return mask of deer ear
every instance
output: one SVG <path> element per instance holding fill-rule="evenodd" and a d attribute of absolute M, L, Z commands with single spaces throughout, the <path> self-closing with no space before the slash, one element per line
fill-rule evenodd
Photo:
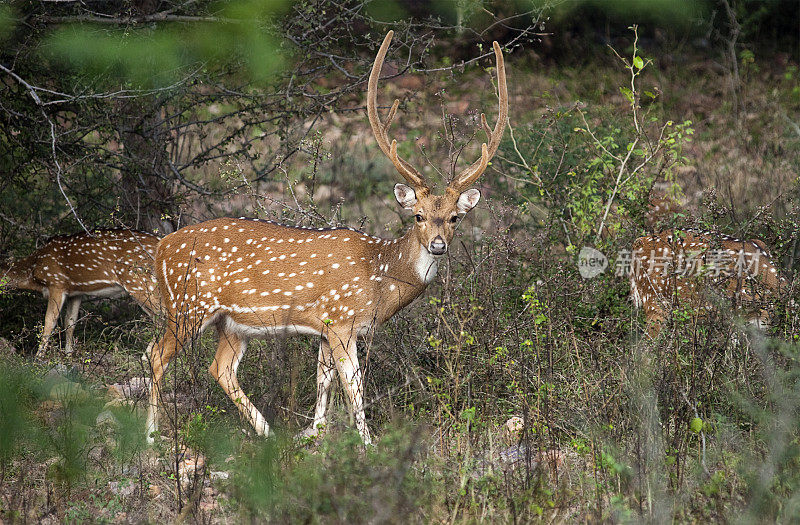
<path fill-rule="evenodd" d="M 465 213 L 469 211 L 476 206 L 480 199 L 481 195 L 480 191 L 476 189 L 469 189 L 460 194 L 457 203 L 458 213 Z"/>
<path fill-rule="evenodd" d="M 417 202 L 416 194 L 414 189 L 404 184 L 399 183 L 394 186 L 394 193 L 397 201 L 404 209 L 412 209 Z"/>

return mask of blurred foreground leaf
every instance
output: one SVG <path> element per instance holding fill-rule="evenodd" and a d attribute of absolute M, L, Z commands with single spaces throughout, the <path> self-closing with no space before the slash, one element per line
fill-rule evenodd
<path fill-rule="evenodd" d="M 179 17 L 164 17 L 164 22 L 140 28 L 100 26 L 82 23 L 67 26 L 56 30 L 45 40 L 44 55 L 82 73 L 105 76 L 141 88 L 163 87 L 180 80 L 200 69 L 216 69 L 240 71 L 253 82 L 266 83 L 284 63 L 280 41 L 270 29 L 274 18 L 282 12 L 286 5 L 284 1 L 247 0 L 229 3 L 211 16 Z M 0 37 L 2 34 L 2 22 L 0 18 Z"/>

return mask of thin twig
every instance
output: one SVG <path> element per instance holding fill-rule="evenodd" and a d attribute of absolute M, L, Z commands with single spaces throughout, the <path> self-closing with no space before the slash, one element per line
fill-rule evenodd
<path fill-rule="evenodd" d="M 62 167 L 58 160 L 56 145 L 56 132 L 54 123 L 42 108 L 42 114 L 49 124 L 51 137 L 51 151 L 54 164 L 56 168 L 56 180 L 60 191 L 73 215 L 81 227 L 87 234 L 92 235 L 91 233 L 81 220 L 70 199 L 63 188 L 61 177 L 62 177 Z"/>

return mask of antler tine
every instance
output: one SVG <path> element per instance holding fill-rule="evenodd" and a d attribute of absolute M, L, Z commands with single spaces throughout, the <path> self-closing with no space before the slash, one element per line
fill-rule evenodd
<path fill-rule="evenodd" d="M 490 129 L 484 114 L 481 114 L 481 126 L 487 134 L 488 144 L 483 142 L 481 157 L 455 178 L 451 185 L 457 189 L 464 188 L 470 185 L 482 175 L 488 165 L 489 159 L 494 156 L 498 148 L 508 120 L 508 99 L 505 69 L 503 55 L 499 44 L 495 41 L 493 47 L 496 59 L 499 108 L 498 118 L 494 130 Z"/>
<path fill-rule="evenodd" d="M 492 130 L 489 126 L 484 113 L 481 113 L 481 126 L 483 130 L 486 134 L 487 135 L 487 139 L 491 140 L 491 134 Z"/>
<path fill-rule="evenodd" d="M 392 162 L 396 164 L 399 162 L 399 158 L 397 152 L 397 141 L 393 139 L 391 144 L 390 149 L 389 157 Z"/>
<path fill-rule="evenodd" d="M 488 148 L 486 143 L 481 144 L 481 157 L 478 162 L 478 169 L 481 174 L 486 168 L 488 166 L 489 158 Z"/>
<path fill-rule="evenodd" d="M 428 189 L 423 177 L 414 167 L 397 155 L 395 146 L 394 155 L 388 137 L 388 129 L 396 113 L 400 100 L 395 100 L 389 112 L 386 124 L 381 123 L 377 108 L 377 86 L 382 66 L 394 33 L 391 29 L 387 34 L 377 54 L 369 77 L 367 97 L 367 110 L 368 118 L 377 142 L 380 148 L 390 159 L 399 173 L 414 187 Z"/>
<path fill-rule="evenodd" d="M 388 156 L 392 162 L 396 165 L 404 161 L 398 156 L 397 151 L 397 142 L 394 138 L 390 146 L 390 151 Z M 427 184 L 426 186 L 424 180 L 421 186 L 427 188 Z M 418 183 L 412 182 L 413 185 Z M 488 164 L 488 157 L 487 162 Z"/>
<path fill-rule="evenodd" d="M 399 99 L 395 99 L 395 100 L 388 114 L 386 123 L 383 126 L 384 134 L 387 134 L 389 128 L 394 118 L 400 103 Z"/>

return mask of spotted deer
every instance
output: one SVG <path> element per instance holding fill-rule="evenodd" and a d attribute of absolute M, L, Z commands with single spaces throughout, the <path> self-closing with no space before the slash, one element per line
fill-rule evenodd
<path fill-rule="evenodd" d="M 43 356 L 62 310 L 66 303 L 66 336 L 65 353 L 72 354 L 74 347 L 74 331 L 81 302 L 85 297 L 118 297 L 128 294 L 152 316 L 160 309 L 156 283 L 152 271 L 153 258 L 158 237 L 149 233 L 120 229 L 108 229 L 52 238 L 32 254 L 11 263 L 0 264 L 0 278 L 11 288 L 26 289 L 41 292 L 48 301 L 43 332 L 36 356 Z"/>
<path fill-rule="evenodd" d="M 648 227 L 651 231 L 657 228 L 660 223 L 671 218 L 676 214 L 685 213 L 683 207 L 673 198 L 662 192 L 657 192 L 650 195 L 648 202 L 648 206 L 645 215 L 645 221 Z"/>
<path fill-rule="evenodd" d="M 760 327 L 769 320 L 768 303 L 776 298 L 780 288 L 786 282 L 773 262 L 764 243 L 759 240 L 741 240 L 730 236 L 689 229 L 665 231 L 636 239 L 633 244 L 630 273 L 631 294 L 635 305 L 644 310 L 648 334 L 653 337 L 659 334 L 670 312 L 678 305 L 702 311 L 712 308 L 705 295 L 708 284 L 740 307 L 741 314 L 749 321 Z"/>
<path fill-rule="evenodd" d="M 419 171 L 398 155 L 396 140 L 389 141 L 388 129 L 400 103 L 396 99 L 383 123 L 377 109 L 377 83 L 394 32 L 389 31 L 378 52 L 368 80 L 367 115 L 378 145 L 408 184 L 395 184 L 394 193 L 399 205 L 413 212 L 416 223 L 399 239 L 382 239 L 348 228 L 314 229 L 292 227 L 261 220 L 221 218 L 184 228 L 162 239 L 156 251 L 156 268 L 160 291 L 164 294 L 168 321 L 167 331 L 152 349 L 152 377 L 146 433 L 150 441 L 157 429 L 157 404 L 163 371 L 178 350 L 209 327 L 215 327 L 220 341 L 209 371 L 259 435 L 269 434 L 269 424 L 240 387 L 236 373 L 250 337 L 306 334 L 320 337 L 317 371 L 317 399 L 312 426 L 304 434 L 313 435 L 326 423 L 327 400 L 333 377 L 338 372 L 359 433 L 366 444 L 371 442 L 364 411 L 362 374 L 357 357 L 356 339 L 386 321 L 421 294 L 436 275 L 440 259 L 447 251 L 461 216 L 478 204 L 480 191 L 468 187 L 481 176 L 498 148 L 507 123 L 508 102 L 503 55 L 496 41 L 493 45 L 497 64 L 499 114 L 494 129 L 489 128 L 484 115 L 480 120 L 489 140 L 481 146 L 481 158 L 462 171 L 446 188 L 443 195 L 434 195 Z"/>

